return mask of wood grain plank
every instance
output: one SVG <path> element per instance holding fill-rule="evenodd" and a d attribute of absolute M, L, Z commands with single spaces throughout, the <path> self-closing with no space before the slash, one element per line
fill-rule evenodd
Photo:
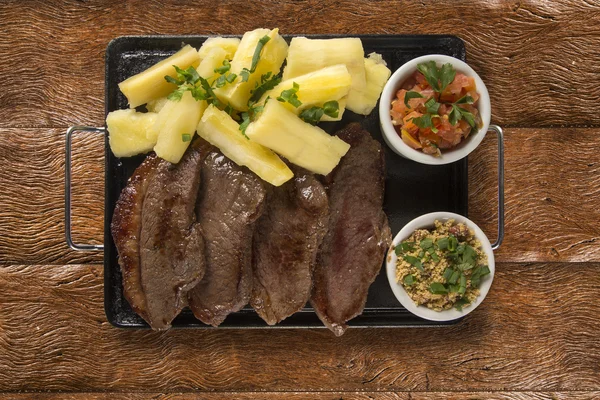
<path fill-rule="evenodd" d="M 41 263 L 102 262 L 102 254 L 97 252 L 77 252 L 69 250 L 65 240 L 64 209 L 65 129 L 0 129 L 0 157 L 3 161 L 3 171 L 0 175 L 0 233 L 0 265 L 17 261 L 25 263 Z M 104 157 L 104 137 L 81 133 L 76 135 L 73 143 L 72 186 L 74 240 L 78 243 L 103 243 Z"/>
<path fill-rule="evenodd" d="M 0 360 L 0 391 L 102 391 L 108 388 L 117 392 L 262 391 L 375 391 L 462 392 L 526 391 L 563 392 L 573 390 L 600 391 L 600 343 L 597 339 L 600 313 L 597 303 L 600 292 L 600 263 L 558 264 L 499 264 L 495 281 L 486 301 L 460 324 L 447 328 L 415 329 L 350 329 L 342 338 L 335 338 L 328 330 L 175 330 L 159 333 L 143 330 L 120 330 L 109 325 L 105 319 L 102 302 L 102 270 L 100 266 L 82 265 L 52 266 L 8 266 L 0 269 Z"/>
<path fill-rule="evenodd" d="M 94 393 L 20 393 L 0 394 L 0 400 L 18 400 L 34 398 L 38 400 L 75 400 L 84 399 L 97 400 L 146 399 L 151 398 L 155 400 L 177 400 L 182 399 L 205 400 L 230 399 L 243 400 L 367 400 L 478 400 L 484 399 L 489 400 L 592 400 L 600 397 L 600 391 L 578 392 L 438 392 L 433 393 L 423 392 L 254 392 L 250 393 L 238 392 L 194 393 Z"/>
<path fill-rule="evenodd" d="M 600 261 L 600 210 L 597 199 L 600 192 L 600 160 L 596 153 L 600 143 L 599 128 L 515 129 L 506 129 L 506 240 L 495 256 L 500 262 L 537 261 Z M 64 237 L 64 129 L 0 128 L 0 158 L 4 159 L 4 173 L 0 175 L 0 205 L 0 232 L 0 264 L 56 264 L 102 262 L 102 254 L 74 252 L 65 245 Z M 80 133 L 75 136 L 73 174 L 73 232 L 77 242 L 103 242 L 103 208 L 104 190 L 103 142 L 102 137 Z M 496 143 L 491 133 L 469 159 L 470 188 L 469 215 L 493 240 L 496 236 Z"/>
<path fill-rule="evenodd" d="M 496 254 L 497 260 L 514 262 L 523 261 L 588 261 L 600 259 L 600 211 L 598 199 L 600 192 L 600 160 L 596 148 L 597 135 L 594 130 L 557 128 L 548 130 L 538 129 L 507 129 L 505 139 L 505 183 L 506 235 L 504 243 Z M 469 158 L 469 217 L 482 227 L 492 242 L 497 236 L 497 177 L 496 173 L 497 153 L 496 137 L 491 133 Z"/>
<path fill-rule="evenodd" d="M 4 83 L 0 96 L 0 127 L 59 127 L 79 124 L 96 125 L 103 123 L 104 52 L 110 39 L 123 35 L 168 34 L 239 34 L 258 27 L 279 27 L 283 33 L 408 34 L 451 34 L 460 36 L 466 43 L 469 62 L 485 81 L 492 96 L 493 121 L 504 125 L 537 126 L 562 125 L 600 125 L 600 116 L 589 105 L 600 101 L 600 86 L 596 66 L 600 61 L 600 4 L 592 1 L 567 0 L 558 2 L 500 0 L 492 2 L 484 0 L 454 3 L 451 8 L 441 0 L 425 2 L 414 0 L 405 2 L 354 0 L 323 2 L 318 0 L 249 2 L 240 0 L 225 2 L 181 0 L 167 2 L 138 0 L 123 3 L 115 0 L 89 3 L 31 0 L 0 2 L 0 30 L 5 33 L 0 45 L 0 75 Z"/>

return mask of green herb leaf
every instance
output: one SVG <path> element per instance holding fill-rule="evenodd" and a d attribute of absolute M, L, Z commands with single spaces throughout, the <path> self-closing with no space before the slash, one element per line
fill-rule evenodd
<path fill-rule="evenodd" d="M 332 118 L 337 118 L 339 114 L 339 105 L 338 101 L 328 101 L 323 104 L 323 108 L 324 114 Z"/>
<path fill-rule="evenodd" d="M 179 86 L 180 85 L 184 83 L 184 81 L 179 80 L 172 77 L 168 75 L 165 75 L 164 78 L 167 82 L 174 84 Z"/>
<path fill-rule="evenodd" d="M 444 272 L 443 277 L 447 283 L 448 281 L 449 283 L 450 278 L 454 272 L 452 268 L 448 267 L 447 267 Z"/>
<path fill-rule="evenodd" d="M 425 97 L 420 93 L 415 91 L 407 91 L 404 98 L 404 105 L 405 103 L 406 107 L 409 107 L 409 100 L 413 98 L 421 98 Z"/>
<path fill-rule="evenodd" d="M 416 281 L 415 277 L 414 276 L 409 274 L 404 277 L 403 282 L 406 286 L 412 286 Z"/>
<path fill-rule="evenodd" d="M 422 266 L 421 260 L 413 256 L 406 255 L 402 258 L 406 261 L 413 266 L 419 270 L 419 271 L 424 272 L 424 270 Z"/>
<path fill-rule="evenodd" d="M 167 97 L 168 100 L 175 101 L 180 101 L 182 97 L 184 92 L 188 90 L 188 88 L 182 87 L 184 88 L 179 88 L 170 93 Z"/>
<path fill-rule="evenodd" d="M 432 247 L 433 246 L 433 242 L 432 239 L 428 238 L 427 238 L 420 241 L 420 247 L 423 249 L 428 249 Z"/>
<path fill-rule="evenodd" d="M 471 303 L 467 300 L 463 298 L 459 298 L 455 303 L 454 307 L 459 311 L 462 311 L 463 307 Z"/>
<path fill-rule="evenodd" d="M 233 83 L 237 77 L 237 75 L 233 73 L 230 73 L 226 75 L 226 79 L 228 83 Z"/>
<path fill-rule="evenodd" d="M 225 59 L 222 64 L 224 66 L 219 67 L 214 69 L 214 72 L 222 75 L 229 71 L 231 67 L 230 62 L 226 59 Z"/>
<path fill-rule="evenodd" d="M 191 135 L 189 134 L 182 134 L 182 140 L 183 142 L 187 142 L 191 141 Z"/>
<path fill-rule="evenodd" d="M 431 293 L 436 294 L 444 294 L 448 293 L 448 289 L 441 283 L 437 282 L 433 282 L 432 284 L 431 282 L 429 289 Z"/>
<path fill-rule="evenodd" d="M 250 122 L 250 117 L 248 113 L 244 112 L 241 115 L 242 119 L 242 123 L 240 124 L 239 128 L 244 137 L 249 140 L 249 138 L 245 133 L 247 128 L 251 121 Z"/>
<path fill-rule="evenodd" d="M 411 119 L 414 124 L 418 127 L 423 129 L 430 128 L 435 134 L 438 130 L 435 127 L 432 120 L 432 115 L 427 113 L 419 117 L 413 118 Z"/>
<path fill-rule="evenodd" d="M 464 272 L 465 271 L 469 270 L 473 268 L 473 265 L 471 264 L 465 263 L 461 263 L 456 266 L 459 270 Z"/>
<path fill-rule="evenodd" d="M 298 98 L 297 93 L 299 89 L 299 85 L 295 82 L 293 82 L 293 87 L 289 89 L 285 90 L 282 91 L 279 97 L 277 97 L 277 100 L 281 102 L 287 102 L 297 108 L 298 107 L 303 104 L 300 102 Z"/>
<path fill-rule="evenodd" d="M 228 113 L 231 117 L 235 113 L 235 109 L 229 104 L 227 104 L 224 109 L 224 111 Z"/>
<path fill-rule="evenodd" d="M 488 266 L 487 265 L 483 265 L 482 267 L 481 265 L 481 271 L 480 275 L 483 276 L 490 274 L 491 272 Z"/>
<path fill-rule="evenodd" d="M 440 75 L 441 85 L 440 91 L 442 91 L 454 80 L 456 73 L 456 71 L 450 63 L 447 63 L 442 65 L 441 71 Z"/>
<path fill-rule="evenodd" d="M 199 80 L 201 84 L 201 87 L 205 90 L 206 94 L 206 100 L 208 104 L 212 104 L 217 107 L 222 107 L 222 104 L 218 99 L 213 90 L 213 89 L 210 84 L 207 80 L 199 76 Z"/>
<path fill-rule="evenodd" d="M 441 104 L 436 101 L 435 98 L 432 97 L 424 103 L 425 106 L 428 113 L 434 114 L 438 114 L 439 108 Z"/>
<path fill-rule="evenodd" d="M 458 240 L 452 235 L 450 235 L 448 239 L 448 250 L 452 252 L 456 251 L 458 244 Z"/>
<path fill-rule="evenodd" d="M 471 286 L 475 288 L 478 288 L 480 284 L 481 280 L 482 277 L 489 274 L 490 272 L 489 267 L 485 265 L 483 266 L 478 266 L 473 269 L 471 276 Z"/>
<path fill-rule="evenodd" d="M 226 85 L 224 84 L 227 84 L 226 77 L 225 75 L 221 75 L 215 80 L 215 84 L 217 88 L 220 88 Z"/>
<path fill-rule="evenodd" d="M 405 252 L 414 251 L 416 243 L 414 242 L 404 241 L 400 243 L 400 247 L 401 246 L 403 251 Z"/>
<path fill-rule="evenodd" d="M 394 248 L 394 253 L 395 251 L 396 256 L 398 256 L 402 255 L 402 250 L 400 245 L 396 245 Z"/>
<path fill-rule="evenodd" d="M 199 76 L 197 72 L 193 66 L 188 67 L 188 69 L 184 70 L 175 65 L 173 65 L 173 66 L 176 71 L 179 80 L 182 81 L 186 82 L 193 85 L 197 83 L 198 82 L 200 77 Z"/>
<path fill-rule="evenodd" d="M 239 75 L 242 77 L 242 82 L 247 82 L 251 73 L 248 69 L 244 68 L 243 68 Z"/>
<path fill-rule="evenodd" d="M 459 284 L 459 288 L 458 293 L 463 294 L 466 292 L 466 277 L 462 272 L 460 275 Z"/>
<path fill-rule="evenodd" d="M 454 104 L 471 104 L 475 101 L 474 100 L 471 96 L 467 95 L 465 95 L 455 102 Z"/>
<path fill-rule="evenodd" d="M 472 128 L 475 128 L 476 124 L 474 115 L 466 110 L 460 107 L 456 107 L 467 122 Z"/>
<path fill-rule="evenodd" d="M 463 247 L 464 249 L 462 253 L 462 261 L 463 263 L 471 265 L 472 267 L 475 266 L 476 261 L 477 257 L 477 254 L 475 249 L 469 245 L 464 245 Z"/>
<path fill-rule="evenodd" d="M 459 107 L 452 105 L 451 111 L 449 115 L 449 121 L 452 126 L 456 125 L 458 121 L 462 119 L 462 115 L 459 110 Z"/>
<path fill-rule="evenodd" d="M 437 263 L 440 260 L 433 247 L 430 247 L 428 250 L 428 252 L 431 257 L 433 261 Z"/>
<path fill-rule="evenodd" d="M 444 250 L 448 248 L 449 240 L 447 237 L 443 237 L 445 238 L 441 238 L 436 241 L 437 248 L 440 250 Z"/>
<path fill-rule="evenodd" d="M 313 125 L 317 125 L 317 124 L 320 120 L 324 114 L 324 112 L 323 108 L 316 106 L 314 106 L 303 110 L 299 115 L 300 118 L 306 122 Z"/>
<path fill-rule="evenodd" d="M 427 81 L 434 91 L 441 92 L 439 83 L 440 73 L 435 61 L 432 60 L 425 63 L 421 63 L 417 65 L 417 69 L 422 73 Z"/>
<path fill-rule="evenodd" d="M 277 74 L 278 75 L 271 76 L 271 71 L 266 74 L 262 74 L 260 82 L 251 92 L 252 93 L 248 103 L 250 107 L 254 103 L 260 100 L 267 91 L 271 90 L 278 85 L 281 81 L 281 75 Z"/>
<path fill-rule="evenodd" d="M 270 38 L 267 34 L 260 39 L 259 40 L 255 49 L 255 51 L 253 55 L 252 62 L 250 70 L 250 73 L 254 73 L 256 69 L 258 62 L 259 62 L 262 50 L 265 45 L 270 39 Z"/>
<path fill-rule="evenodd" d="M 456 270 L 454 270 L 451 276 L 448 281 L 448 283 L 452 284 L 456 284 L 460 276 L 460 271 Z"/>

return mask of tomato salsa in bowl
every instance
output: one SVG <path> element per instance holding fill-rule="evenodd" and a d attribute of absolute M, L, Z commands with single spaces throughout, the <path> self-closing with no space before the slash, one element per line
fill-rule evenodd
<path fill-rule="evenodd" d="M 407 62 L 393 74 L 383 90 L 380 103 L 380 121 L 385 141 L 397 154 L 425 164 L 447 164 L 463 158 L 476 148 L 483 139 L 488 129 L 491 115 L 490 99 L 485 85 L 476 72 L 465 63 L 452 57 L 440 55 L 427 55 Z"/>

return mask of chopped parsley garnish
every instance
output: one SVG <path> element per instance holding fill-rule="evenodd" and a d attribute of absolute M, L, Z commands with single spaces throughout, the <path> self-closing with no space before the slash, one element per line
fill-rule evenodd
<path fill-rule="evenodd" d="M 281 91 L 281 95 L 277 97 L 277 100 L 281 102 L 287 102 L 296 108 L 302 105 L 302 102 L 298 98 L 297 93 L 300 87 L 296 82 L 293 82 L 293 87 L 289 89 Z"/>
<path fill-rule="evenodd" d="M 178 87 L 166 97 L 172 101 L 180 101 L 183 95 L 186 91 L 190 91 L 194 99 L 198 101 L 206 100 L 208 104 L 212 104 L 218 108 L 222 109 L 226 106 L 218 99 L 213 90 L 213 86 L 204 78 L 199 75 L 194 67 L 190 66 L 187 70 L 183 70 L 177 66 L 173 65 L 177 75 L 177 79 L 167 75 L 163 78 L 168 82 L 178 85 Z M 222 75 L 215 81 L 216 87 L 221 87 L 235 80 L 235 74 L 229 74 L 227 75 Z M 221 85 L 217 82 L 226 82 Z"/>
<path fill-rule="evenodd" d="M 254 73 L 259 62 L 262 50 L 265 45 L 271 38 L 267 34 L 259 40 L 256 47 L 254 52 L 250 69 L 243 68 L 239 75 L 242 77 L 242 82 L 247 82 L 249 78 L 250 74 Z"/>
<path fill-rule="evenodd" d="M 191 139 L 192 135 L 188 134 L 184 134 L 186 133 L 182 134 L 182 140 L 183 142 L 187 142 L 191 141 Z"/>
<path fill-rule="evenodd" d="M 468 290 L 474 290 L 480 287 L 482 278 L 490 273 L 489 267 L 480 263 L 480 252 L 473 246 L 470 238 L 451 234 L 436 239 L 432 236 L 419 233 L 395 246 L 394 250 L 399 259 L 408 263 L 410 267 L 404 266 L 405 275 L 402 279 L 402 283 L 409 293 L 415 291 L 423 290 L 423 286 L 415 286 L 420 282 L 427 284 L 426 288 L 431 294 L 442 295 L 450 295 L 444 300 L 445 304 L 441 307 L 447 308 L 451 304 L 460 310 L 464 306 L 470 303 Z M 418 239 L 413 241 L 413 237 Z M 444 268 L 441 272 L 439 268 Z"/>
<path fill-rule="evenodd" d="M 421 98 L 425 97 L 420 93 L 415 91 L 407 91 L 404 98 L 404 105 L 405 103 L 406 107 L 410 107 L 408 103 L 410 99 L 415 98 Z"/>
<path fill-rule="evenodd" d="M 448 289 L 442 284 L 437 282 L 433 282 L 432 284 L 431 282 L 429 289 L 431 293 L 436 294 L 444 294 L 448 293 Z"/>
<path fill-rule="evenodd" d="M 465 95 L 453 103 L 438 102 L 435 95 L 427 100 L 424 104 L 426 113 L 419 117 L 411 118 L 412 122 L 418 127 L 422 129 L 428 129 L 437 134 L 438 130 L 434 122 L 434 118 L 441 118 L 438 114 L 440 106 L 443 104 L 450 108 L 448 120 L 452 126 L 456 125 L 460 120 L 464 119 L 472 128 L 476 128 L 475 116 L 464 108 L 459 106 L 462 104 L 473 104 L 474 100 L 471 96 Z M 442 93 L 446 88 L 454 79 L 456 75 L 456 71 L 450 63 L 443 64 L 440 69 L 433 60 L 425 63 L 418 64 L 417 68 L 423 75 L 428 83 L 435 92 Z M 421 93 L 414 91 L 407 91 L 404 97 L 404 104 L 409 108 L 409 100 L 415 98 L 425 98 Z"/>
<path fill-rule="evenodd" d="M 402 258 L 406 261 L 413 266 L 419 270 L 419 271 L 424 272 L 424 271 L 421 260 L 418 258 L 413 256 L 407 255 L 406 255 Z"/>
<path fill-rule="evenodd" d="M 299 116 L 304 121 L 313 125 L 316 125 L 321 119 L 324 114 L 332 118 L 337 118 L 339 114 L 339 103 L 336 101 L 329 101 L 325 103 L 324 102 L 323 107 L 314 106 L 306 109 L 301 112 Z"/>
<path fill-rule="evenodd" d="M 409 274 L 404 277 L 403 281 L 405 285 L 409 286 L 413 285 L 416 281 L 415 277 L 413 275 Z"/>

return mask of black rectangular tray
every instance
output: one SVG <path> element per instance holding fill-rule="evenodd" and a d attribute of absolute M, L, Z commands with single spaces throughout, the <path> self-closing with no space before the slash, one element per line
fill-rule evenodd
<path fill-rule="evenodd" d="M 394 154 L 384 142 L 379 127 L 378 112 L 376 107 L 370 116 L 365 117 L 349 112 L 345 113 L 342 121 L 323 124 L 323 128 L 329 132 L 333 132 L 350 122 L 359 121 L 385 149 L 386 165 L 386 183 L 384 205 L 394 235 L 409 221 L 420 215 L 435 211 L 451 211 L 466 216 L 468 195 L 467 159 L 443 166 L 431 166 L 417 163 Z M 130 328 L 149 327 L 132 309 L 123 296 L 122 279 L 115 246 L 110 231 L 110 225 L 116 202 L 129 177 L 145 156 L 118 159 L 112 155 L 106 135 L 105 152 L 105 226 L 104 249 L 105 311 L 109 322 L 117 327 Z M 127 107 L 127 100 L 117 87 L 118 83 L 176 52 L 185 43 L 197 48 L 210 36 L 131 36 L 117 38 L 109 43 L 106 53 L 105 98 L 105 113 Z M 461 39 L 451 36 L 354 35 L 361 38 L 366 54 L 376 52 L 381 54 L 392 72 L 409 60 L 427 54 L 443 54 L 465 60 L 465 47 Z M 349 322 L 350 327 L 363 327 L 439 326 L 458 322 L 443 323 L 428 321 L 415 316 L 404 309 L 396 299 L 389 286 L 384 268 L 370 288 L 367 302 L 363 314 Z M 283 321 L 275 327 L 270 327 L 248 306 L 239 312 L 230 314 L 220 328 L 312 328 L 324 327 L 308 304 L 304 309 Z M 185 309 L 173 322 L 173 327 L 208 327 L 196 319 L 189 309 Z M 341 35 L 318 35 L 310 37 L 319 38 L 345 37 Z"/>

